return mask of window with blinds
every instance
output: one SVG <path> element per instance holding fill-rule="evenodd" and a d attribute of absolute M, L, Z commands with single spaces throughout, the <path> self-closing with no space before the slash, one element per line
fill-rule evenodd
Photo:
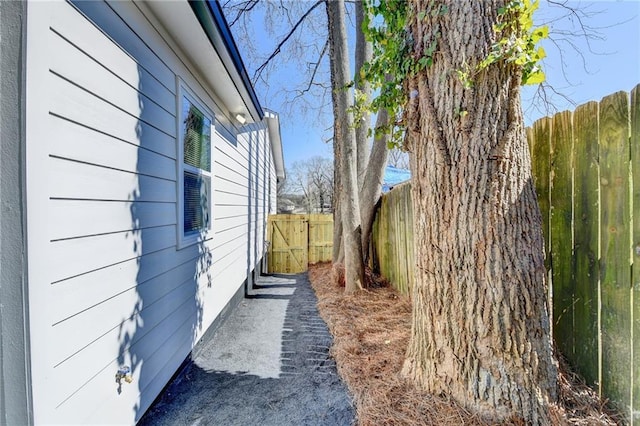
<path fill-rule="evenodd" d="M 184 201 L 184 214 L 183 229 L 186 234 L 208 228 L 207 224 L 209 223 L 208 213 L 209 197 L 209 180 L 199 175 L 194 174 L 190 172 L 185 172 L 183 181 Z"/>
<path fill-rule="evenodd" d="M 179 177 L 181 190 L 179 200 L 179 245 L 187 245 L 197 241 L 210 229 L 211 223 L 210 211 L 211 207 L 211 136 L 213 117 L 181 84 L 180 89 L 180 137 L 179 150 L 180 166 Z"/>

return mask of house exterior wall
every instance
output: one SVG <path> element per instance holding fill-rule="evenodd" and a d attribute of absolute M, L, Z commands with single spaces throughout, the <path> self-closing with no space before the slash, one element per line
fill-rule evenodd
<path fill-rule="evenodd" d="M 268 161 L 268 176 L 267 187 L 266 189 L 268 194 L 267 201 L 270 212 L 277 212 L 277 192 L 279 183 L 284 181 L 286 178 L 284 171 L 284 164 L 280 164 L 280 176 L 278 173 L 278 167 L 276 163 L 279 162 L 283 163 L 284 159 L 282 155 L 282 145 L 278 143 L 271 145 L 271 149 Z M 278 138 L 280 137 L 280 127 L 278 114 L 268 110 L 265 113 L 266 120 L 270 122 L 269 130 L 271 137 Z"/>
<path fill-rule="evenodd" d="M 249 236 L 251 243 L 251 249 L 249 253 L 248 270 L 250 272 L 254 270 L 258 265 L 264 254 L 264 232 L 266 219 L 266 215 L 269 211 L 266 203 L 269 195 L 265 192 L 267 187 L 266 178 L 266 174 L 270 164 L 270 150 L 266 142 L 267 132 L 258 132 L 260 133 L 245 134 L 241 136 L 245 143 L 250 147 L 249 152 L 249 177 L 248 197 L 249 205 L 248 212 L 250 225 L 249 232 Z M 255 137 L 255 143 L 250 143 L 251 137 Z"/>
<path fill-rule="evenodd" d="M 27 424 L 30 420 L 30 402 L 28 382 L 27 345 L 25 322 L 25 255 L 22 196 L 23 192 L 23 169 L 21 158 L 23 151 L 23 136 L 21 115 L 22 107 L 23 81 L 21 72 L 23 55 L 22 48 L 22 31 L 26 8 L 22 2 L 0 2 L 0 222 L 0 424 Z"/>
<path fill-rule="evenodd" d="M 209 327 L 243 290 L 243 284 L 264 254 L 264 221 L 271 205 L 264 200 L 272 162 L 266 123 L 259 122 L 237 129 L 216 94 L 216 88 L 206 84 L 202 72 L 143 4 L 95 1 L 89 2 L 28 2 L 26 76 L 26 171 L 31 362 L 34 417 L 35 423 L 133 423 L 140 418 Z M 182 83 L 216 117 L 212 139 L 212 227 L 196 244 L 177 248 L 178 185 L 179 87 Z M 131 367 L 132 383 L 114 382 L 119 367 Z"/>

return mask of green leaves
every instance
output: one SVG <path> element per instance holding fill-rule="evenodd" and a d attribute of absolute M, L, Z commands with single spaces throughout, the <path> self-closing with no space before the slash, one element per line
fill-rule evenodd
<path fill-rule="evenodd" d="M 471 88 L 473 85 L 473 81 L 470 75 L 468 68 L 464 70 L 457 69 L 459 70 L 455 70 L 456 74 L 458 78 L 463 84 L 464 88 L 467 89 Z"/>
<path fill-rule="evenodd" d="M 390 135 L 391 143 L 398 144 L 401 139 L 401 132 L 398 127 L 397 119 L 406 101 L 406 95 L 403 89 L 403 83 L 406 77 L 424 67 L 429 66 L 429 62 L 425 59 L 414 60 L 410 54 L 410 44 L 407 29 L 407 16 L 409 3 L 405 1 L 387 0 L 365 0 L 363 4 L 365 11 L 365 21 L 362 29 L 367 40 L 372 43 L 373 59 L 365 64 L 359 72 L 359 77 L 369 81 L 374 91 L 378 91 L 378 96 L 366 105 L 358 107 L 362 111 L 366 109 L 374 113 L 382 108 L 387 109 L 391 118 L 389 127 L 375 129 L 376 137 L 385 134 Z"/>
<path fill-rule="evenodd" d="M 404 108 L 408 101 L 403 85 L 407 78 L 420 72 L 432 65 L 438 48 L 439 31 L 437 21 L 448 13 L 448 7 L 437 0 L 431 0 L 425 10 L 418 11 L 416 17 L 419 21 L 430 20 L 437 23 L 421 42 L 422 52 L 417 54 L 414 49 L 416 41 L 412 39 L 407 27 L 410 8 L 415 7 L 411 2 L 400 0 L 363 0 L 366 18 L 362 29 L 368 41 L 372 43 L 373 59 L 362 67 L 358 74 L 361 79 L 366 79 L 379 94 L 368 106 L 369 111 L 376 112 L 382 108 L 387 109 L 393 123 L 384 129 L 376 129 L 376 134 L 383 132 L 391 137 L 391 143 L 395 146 L 400 146 L 404 133 L 403 125 L 400 120 Z"/>
<path fill-rule="evenodd" d="M 539 27 L 533 30 L 531 34 L 531 41 L 535 44 L 542 39 L 547 38 L 548 36 L 549 31 L 548 26 L 544 25 L 546 26 Z"/>
<path fill-rule="evenodd" d="M 538 0 L 532 2 L 528 0 L 513 0 L 505 6 L 498 9 L 498 21 L 493 28 L 499 38 L 497 42 L 493 44 L 488 55 L 477 67 L 477 73 L 493 64 L 501 61 L 514 64 L 520 67 L 522 71 L 522 79 L 521 84 L 538 84 L 544 81 L 545 75 L 538 63 L 547 55 L 544 49 L 536 46 L 540 40 L 548 37 L 548 26 L 533 28 L 533 13 L 538 7 Z"/>
<path fill-rule="evenodd" d="M 522 79 L 522 84 L 527 85 L 532 85 L 541 83 L 545 80 L 546 76 L 545 76 L 544 72 L 543 72 L 539 70 L 532 73 L 530 73 L 525 77 L 524 75 Z"/>
<path fill-rule="evenodd" d="M 441 37 L 440 31 L 442 20 L 449 12 L 448 7 L 437 0 L 430 0 L 425 10 L 413 11 L 413 2 L 394 0 L 364 0 L 365 18 L 362 29 L 368 41 L 372 42 L 373 58 L 358 73 L 359 78 L 369 81 L 374 91 L 379 93 L 378 97 L 366 105 L 355 106 L 354 113 L 366 110 L 373 112 L 385 107 L 393 119 L 387 128 L 375 130 L 376 134 L 383 132 L 392 136 L 392 143 L 400 146 L 403 133 L 401 117 L 408 100 L 403 84 L 410 77 L 432 66 L 438 55 L 438 43 Z M 536 45 L 549 34 L 548 26 L 533 28 L 533 14 L 538 6 L 538 0 L 512 0 L 497 10 L 497 19 L 493 29 L 496 34 L 496 41 L 480 64 L 469 64 L 455 71 L 457 77 L 467 89 L 472 87 L 475 76 L 487 67 L 500 63 L 519 68 L 522 75 L 521 84 L 537 84 L 544 81 L 545 76 L 539 64 L 546 54 L 543 48 Z M 411 12 L 416 13 L 415 18 L 429 29 L 421 40 L 413 40 L 408 28 L 408 19 Z M 458 111 L 462 119 L 467 111 Z"/>

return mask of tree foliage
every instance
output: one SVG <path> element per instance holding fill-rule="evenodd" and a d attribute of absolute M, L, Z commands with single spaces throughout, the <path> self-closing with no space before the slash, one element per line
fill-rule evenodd
<path fill-rule="evenodd" d="M 395 119 L 386 126 L 375 131 L 390 133 L 390 147 L 402 147 L 406 124 L 403 113 L 410 98 L 416 94 L 406 90 L 406 82 L 408 78 L 431 66 L 437 53 L 441 29 L 438 23 L 427 29 L 420 44 L 424 46 L 420 55 L 412 54 L 412 47 L 417 43 L 407 31 L 407 18 L 413 3 L 393 0 L 363 0 L 369 17 L 364 23 L 363 28 L 367 38 L 373 45 L 373 59 L 365 64 L 359 72 L 360 78 L 369 80 L 375 90 L 379 90 L 379 95 L 368 103 L 365 99 L 356 97 L 355 114 L 367 110 L 376 111 L 384 107 Z M 539 1 L 523 0 L 512 0 L 499 10 L 498 23 L 492 27 L 497 36 L 497 40 L 483 60 L 476 64 L 468 64 L 455 71 L 459 79 L 469 88 L 473 85 L 473 81 L 479 72 L 494 64 L 501 62 L 513 64 L 521 74 L 522 84 L 537 84 L 543 82 L 545 77 L 539 62 L 546 56 L 545 51 L 539 44 L 542 39 L 548 37 L 549 31 L 548 26 L 533 27 L 533 13 L 538 7 Z M 422 21 L 429 17 L 434 18 L 448 14 L 447 5 L 437 1 L 431 1 L 426 9 L 417 12 L 417 20 Z M 464 116 L 466 111 L 459 109 L 459 115 Z"/>
<path fill-rule="evenodd" d="M 492 47 L 488 55 L 477 67 L 478 71 L 500 61 L 504 61 L 508 63 L 513 63 L 522 69 L 522 84 L 537 84 L 545 81 L 545 75 L 538 63 L 547 55 L 543 48 L 538 45 L 541 39 L 548 37 L 549 31 L 548 26 L 533 27 L 533 13 L 538 7 L 539 1 L 532 2 L 528 0 L 514 0 L 498 10 L 498 24 L 493 29 L 500 38 Z"/>

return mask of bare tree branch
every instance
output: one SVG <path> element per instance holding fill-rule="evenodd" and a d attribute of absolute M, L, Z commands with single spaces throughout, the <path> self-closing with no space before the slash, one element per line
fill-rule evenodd
<path fill-rule="evenodd" d="M 525 112 L 536 111 L 548 115 L 558 110 L 554 103 L 561 99 L 574 107 L 576 103 L 567 90 L 576 85 L 575 65 L 570 67 L 568 58 L 574 58 L 580 62 L 580 66 L 585 74 L 593 74 L 598 71 L 591 69 L 587 54 L 600 55 L 608 55 L 612 52 L 598 51 L 593 43 L 605 41 L 601 30 L 628 22 L 628 20 L 610 25 L 602 25 L 596 26 L 589 24 L 604 11 L 594 9 L 591 5 L 577 4 L 569 0 L 547 0 L 549 17 L 544 19 L 544 13 L 541 8 L 542 18 L 538 24 L 549 26 L 548 45 L 554 51 L 559 64 L 559 79 L 567 84 L 560 87 L 555 83 L 544 82 L 538 86 L 528 101 L 529 105 L 525 108 Z M 542 61 L 543 68 L 547 68 L 550 55 Z"/>
<path fill-rule="evenodd" d="M 524 111 L 525 113 L 534 110 L 545 116 L 550 116 L 558 112 L 558 110 L 551 98 L 552 96 L 558 96 L 574 107 L 578 104 L 563 92 L 555 88 L 551 85 L 545 82 L 539 84 L 528 107 Z"/>
<path fill-rule="evenodd" d="M 388 157 L 388 165 L 398 168 L 403 169 L 409 169 L 409 162 L 408 153 L 398 148 L 394 148 L 389 150 Z"/>
<path fill-rule="evenodd" d="M 280 52 L 283 46 L 291 37 L 295 33 L 298 28 L 317 6 L 324 3 L 325 0 L 317 0 L 299 19 L 285 36 L 278 44 L 276 47 L 266 60 L 255 70 L 254 75 L 252 79 L 254 83 L 255 83 L 262 73 L 264 69 L 273 58 L 277 56 Z"/>
<path fill-rule="evenodd" d="M 236 15 L 233 20 L 229 23 L 229 27 L 232 27 L 240 19 L 242 15 L 252 10 L 259 2 L 259 0 L 248 0 L 233 6 L 233 9 L 237 10 Z M 228 0 L 224 6 L 225 8 L 229 7 L 230 0 Z"/>
<path fill-rule="evenodd" d="M 305 89 L 300 90 L 296 91 L 299 93 L 294 97 L 294 100 L 297 99 L 305 94 L 310 91 L 311 87 L 315 85 L 326 88 L 328 88 L 328 86 L 321 83 L 315 83 L 315 79 L 319 68 L 323 58 L 326 54 L 328 47 L 329 40 L 327 39 L 321 52 L 316 63 L 310 63 L 307 65 L 313 65 L 313 69 L 312 74 Z"/>
<path fill-rule="evenodd" d="M 334 175 L 333 170 L 333 163 L 330 159 L 319 156 L 315 156 L 303 161 L 298 161 L 293 164 L 290 175 L 292 179 L 290 189 L 296 193 L 302 195 L 302 200 L 307 213 L 312 213 L 317 212 L 324 213 L 332 204 L 333 182 Z"/>

